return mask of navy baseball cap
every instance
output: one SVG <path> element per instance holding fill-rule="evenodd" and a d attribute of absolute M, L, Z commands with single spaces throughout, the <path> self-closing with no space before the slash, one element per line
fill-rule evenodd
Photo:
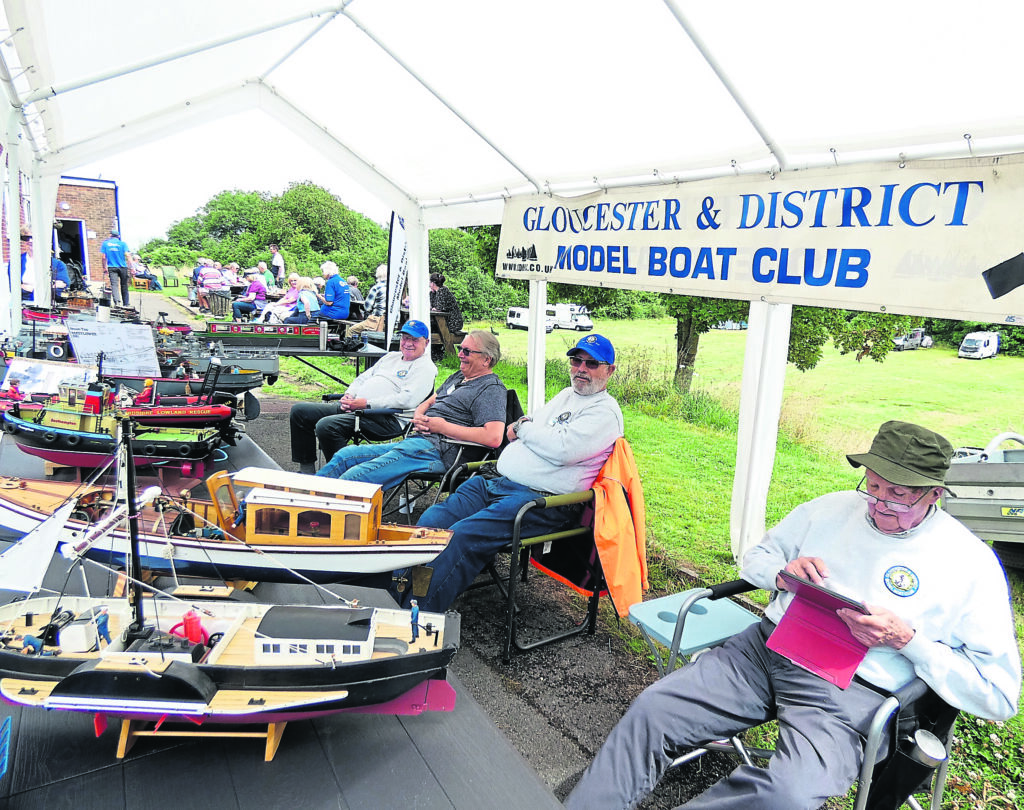
<path fill-rule="evenodd" d="M 419 338 L 429 339 L 429 329 L 422 321 L 416 320 L 407 320 L 400 330 L 400 332 Z"/>
<path fill-rule="evenodd" d="M 590 334 L 580 339 L 576 345 L 567 352 L 567 356 L 571 356 L 576 352 L 581 350 L 587 352 L 590 356 L 596 360 L 610 364 L 614 364 L 615 360 L 615 351 L 611 342 L 605 337 L 599 334 Z"/>

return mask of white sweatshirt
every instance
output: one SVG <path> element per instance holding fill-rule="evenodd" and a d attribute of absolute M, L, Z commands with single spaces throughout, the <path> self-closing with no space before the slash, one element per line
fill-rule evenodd
<path fill-rule="evenodd" d="M 741 576 L 756 585 L 774 591 L 777 572 L 796 557 L 822 557 L 830 572 L 824 586 L 869 605 L 888 608 L 917 632 L 900 651 L 884 646 L 871 648 L 856 675 L 882 688 L 897 689 L 918 675 L 949 704 L 988 719 L 1005 719 L 1015 715 L 1021 687 L 1021 669 L 1005 575 L 993 551 L 948 513 L 934 508 L 916 528 L 896 536 L 879 532 L 867 518 L 867 504 L 855 491 L 829 494 L 797 507 L 743 557 Z M 766 610 L 767 617 L 778 623 L 794 596 L 780 591 Z"/>
<path fill-rule="evenodd" d="M 545 492 L 564 494 L 589 488 L 610 454 L 616 440 L 623 435 L 623 418 L 617 402 L 604 390 L 594 394 L 581 395 L 568 386 L 534 414 L 532 420 L 521 423 L 517 440 L 510 443 L 499 456 L 497 468 L 499 473 L 520 484 Z"/>

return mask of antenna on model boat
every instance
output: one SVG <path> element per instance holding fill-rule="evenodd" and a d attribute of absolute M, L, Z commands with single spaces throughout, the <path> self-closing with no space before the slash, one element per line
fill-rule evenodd
<path fill-rule="evenodd" d="M 133 420 L 125 416 L 117 416 L 117 434 L 118 460 L 116 501 L 123 499 L 128 508 L 129 554 L 126 560 L 128 577 L 127 581 L 130 588 L 128 601 L 131 608 L 132 618 L 126 632 L 126 643 L 145 637 L 143 607 L 143 587 L 141 581 L 142 569 L 139 548 L 139 532 L 138 509 L 135 496 L 136 488 L 135 466 L 132 447 L 133 433 Z"/>

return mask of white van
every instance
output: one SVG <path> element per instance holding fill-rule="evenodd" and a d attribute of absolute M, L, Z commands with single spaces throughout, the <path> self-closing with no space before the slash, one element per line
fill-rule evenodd
<path fill-rule="evenodd" d="M 528 329 L 529 321 L 529 309 L 522 307 L 513 307 L 508 309 L 506 317 L 506 327 L 510 329 Z M 551 333 L 554 327 L 552 317 L 546 317 L 545 322 L 545 329 L 546 333 Z"/>
<path fill-rule="evenodd" d="M 554 328 L 567 329 L 578 331 L 591 331 L 594 326 L 586 307 L 576 304 L 555 304 L 547 306 L 546 315 L 547 319 L 553 323 Z"/>
<path fill-rule="evenodd" d="M 966 335 L 961 342 L 958 352 L 958 357 L 963 358 L 978 359 L 997 356 L 999 345 L 999 334 L 995 332 L 973 332 Z"/>

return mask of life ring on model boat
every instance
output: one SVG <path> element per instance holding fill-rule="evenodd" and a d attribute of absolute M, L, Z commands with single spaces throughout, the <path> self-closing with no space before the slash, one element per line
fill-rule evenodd
<path fill-rule="evenodd" d="M 42 438 L 45 443 L 51 444 L 55 442 L 57 438 L 57 434 L 52 432 L 48 432 L 43 434 Z"/>
<path fill-rule="evenodd" d="M 69 435 L 65 437 L 66 445 L 70 447 L 74 447 L 78 445 L 81 441 L 81 437 L 77 435 Z"/>
<path fill-rule="evenodd" d="M 10 422 L 3 422 L 3 431 L 8 434 L 13 434 L 17 432 L 17 426 Z"/>
<path fill-rule="evenodd" d="M 178 449 L 180 456 L 185 457 L 189 456 L 191 452 L 191 447 L 187 444 L 181 444 Z"/>
<path fill-rule="evenodd" d="M 50 358 L 54 360 L 62 360 L 67 358 L 67 348 L 61 344 L 51 344 L 47 349 L 47 353 Z"/>
<path fill-rule="evenodd" d="M 148 444 L 143 447 L 143 453 L 148 456 L 153 456 L 156 452 L 156 448 L 153 444 Z"/>

